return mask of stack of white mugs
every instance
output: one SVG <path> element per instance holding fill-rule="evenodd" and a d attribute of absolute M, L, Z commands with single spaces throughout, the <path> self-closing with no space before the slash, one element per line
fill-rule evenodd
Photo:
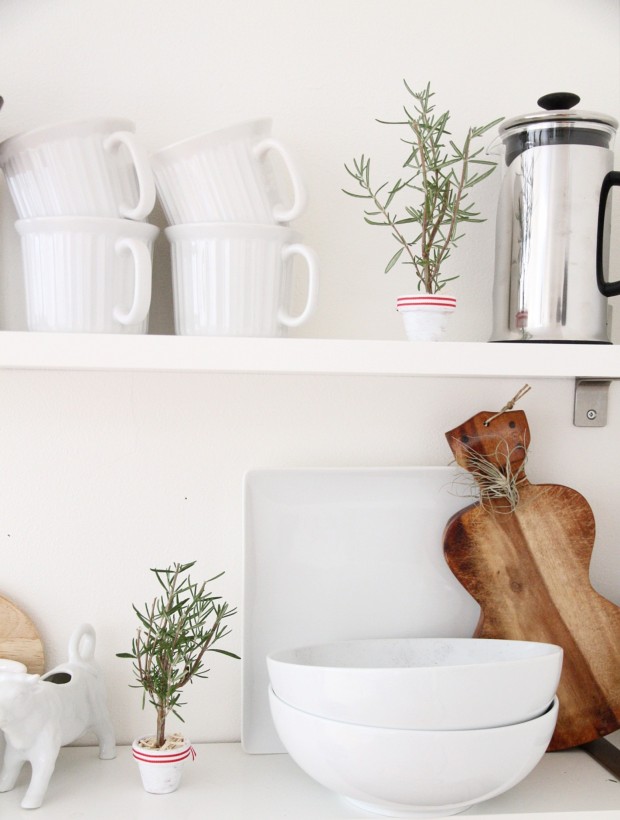
<path fill-rule="evenodd" d="M 10 138 L 0 144 L 0 163 L 19 217 L 14 225 L 21 237 L 28 329 L 36 331 L 146 333 L 151 297 L 153 243 L 159 230 L 145 221 L 155 205 L 156 189 L 148 156 L 136 140 L 134 124 L 127 120 L 101 118 L 41 128 Z"/>
<path fill-rule="evenodd" d="M 271 121 L 263 119 L 183 140 L 150 156 L 158 193 L 169 226 L 164 230 L 170 242 L 176 333 L 186 335 L 229 336 L 281 336 L 290 327 L 301 325 L 313 312 L 317 300 L 318 266 L 316 255 L 287 224 L 301 214 L 306 204 L 305 187 L 289 152 L 281 142 L 270 136 Z M 305 306 L 293 316 L 291 312 L 295 257 L 300 257 L 307 273 Z M 291 204 L 288 208 L 281 204 L 276 171 L 276 162 L 289 178 Z"/>
<path fill-rule="evenodd" d="M 0 142 L 0 163 L 19 217 L 15 224 L 21 238 L 28 328 L 35 331 L 146 333 L 151 300 L 153 244 L 159 229 L 145 221 L 155 205 L 157 192 L 170 227 L 165 230 L 171 245 L 175 330 L 178 335 L 277 336 L 306 321 L 317 303 L 318 266 L 315 254 L 287 224 L 306 208 L 306 190 L 288 150 L 270 135 L 270 120 L 260 120 L 178 142 L 148 157 L 136 140 L 134 124 L 126 120 L 101 118 L 40 128 Z M 301 257 L 307 272 L 305 307 L 291 315 L 294 257 Z M 273 157 L 277 155 L 289 182 L 291 207 L 282 206 Z"/>

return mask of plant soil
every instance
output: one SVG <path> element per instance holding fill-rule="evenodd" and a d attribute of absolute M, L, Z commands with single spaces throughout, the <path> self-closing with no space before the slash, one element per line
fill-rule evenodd
<path fill-rule="evenodd" d="M 182 747 L 186 743 L 185 739 L 181 733 L 175 733 L 166 737 L 163 745 L 159 746 L 157 744 L 157 739 L 155 736 L 151 736 L 142 738 L 137 742 L 139 746 L 146 749 L 171 750 Z"/>

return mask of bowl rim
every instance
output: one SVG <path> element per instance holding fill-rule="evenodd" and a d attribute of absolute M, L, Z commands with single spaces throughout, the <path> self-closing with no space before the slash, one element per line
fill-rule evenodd
<path fill-rule="evenodd" d="M 527 725 L 550 718 L 553 712 L 556 716 L 559 710 L 559 698 L 557 693 L 542 712 L 529 720 L 499 726 L 467 729 L 414 729 L 372 726 L 344 721 L 326 717 L 308 711 L 292 705 L 283 699 L 274 690 L 270 684 L 268 690 L 268 697 L 276 700 L 286 708 L 305 715 L 325 724 L 335 724 L 340 726 L 347 727 L 351 730 L 360 730 L 376 732 L 401 733 L 424 736 L 433 735 L 446 735 L 450 734 L 457 735 L 471 734 L 480 737 L 482 733 L 514 732 Z"/>
<path fill-rule="evenodd" d="M 266 655 L 268 665 L 279 665 L 292 668 L 322 670 L 331 670 L 338 673 L 360 671 L 373 674 L 391 671 L 408 671 L 422 674 L 430 669 L 435 673 L 439 670 L 480 668 L 491 664 L 498 666 L 511 666 L 519 664 L 563 657 L 563 648 L 556 644 L 537 641 L 489 638 L 450 638 L 442 637 L 436 638 L 424 637 L 422 638 L 383 638 L 355 639 L 323 642 L 275 650 Z M 348 646 L 383 642 L 388 643 L 413 643 L 422 645 L 435 643 L 456 644 L 460 646 L 476 644 L 510 644 L 521 647 L 538 648 L 540 652 L 513 658 L 493 658 L 474 660 L 470 663 L 450 663 L 426 664 L 417 666 L 392 664 L 377 666 L 351 665 L 337 665 L 296 660 L 292 653 L 301 652 L 308 652 L 329 647 Z"/>

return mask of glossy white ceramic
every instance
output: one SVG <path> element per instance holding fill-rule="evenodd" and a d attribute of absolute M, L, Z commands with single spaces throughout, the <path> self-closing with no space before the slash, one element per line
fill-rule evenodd
<path fill-rule="evenodd" d="M 284 328 L 301 326 L 315 311 L 318 296 L 319 268 L 317 256 L 313 250 L 299 241 L 300 236 L 287 227 L 273 225 L 203 224 L 174 225 L 165 229 L 171 248 L 175 328 L 178 335 L 239 336 L 280 336 Z M 301 257 L 307 274 L 306 303 L 297 315 L 291 315 L 288 306 L 294 273 L 293 268 L 294 257 Z"/>
<path fill-rule="evenodd" d="M 0 143 L 0 166 L 4 172 L 10 193 L 20 218 L 64 216 L 122 217 L 138 220 L 145 219 L 154 207 L 156 199 L 155 183 L 147 154 L 135 137 L 133 123 L 125 119 L 99 118 L 42 127 L 10 138 Z"/>
<path fill-rule="evenodd" d="M 442 532 L 448 519 L 472 501 L 458 496 L 460 470 L 449 467 L 410 467 L 402 468 L 264 470 L 248 472 L 244 481 L 244 601 L 242 741 L 246 752 L 261 753 L 284 751 L 271 721 L 267 697 L 268 677 L 266 656 L 272 652 L 297 646 L 361 638 L 448 636 L 471 637 L 481 610 L 448 569 L 443 554 Z"/>
<path fill-rule="evenodd" d="M 426 731 L 369 727 L 329 720 L 294 708 L 283 702 L 270 689 L 269 697 L 273 718 L 282 742 L 293 759 L 310 777 L 363 809 L 383 815 L 405 818 L 428 818 L 452 815 L 506 791 L 526 777 L 541 759 L 549 743 L 557 719 L 558 705 L 557 698 L 543 715 L 527 722 L 496 728 L 459 731 Z"/>
<path fill-rule="evenodd" d="M 20 673 L 24 674 L 28 671 L 26 665 L 18 661 L 8 659 L 0 658 L 0 677 L 2 677 L 3 673 Z M 5 746 L 4 735 L 2 731 L 0 731 L 0 765 L 2 764 Z"/>
<path fill-rule="evenodd" d="M 25 286 L 28 330 L 54 332 L 146 333 L 151 297 L 152 262 L 153 244 L 159 230 L 151 224 L 119 219 L 64 217 L 17 220 L 15 225 L 21 239 Z"/>
<path fill-rule="evenodd" d="M 289 150 L 279 141 L 270 136 L 271 124 L 270 119 L 258 119 L 213 132 L 192 137 L 164 148 L 152 155 L 151 160 L 160 201 L 170 225 L 207 222 L 235 222 L 268 224 L 288 222 L 298 217 L 305 209 L 307 198 L 305 185 Z M 289 206 L 282 206 L 277 176 L 274 165 L 269 161 L 269 153 L 277 154 L 285 170 L 293 200 Z"/>
<path fill-rule="evenodd" d="M 26 673 L 27 669 L 26 665 L 18 661 L 10 659 L 0 658 L 0 673 L 6 673 L 13 672 Z"/>
<path fill-rule="evenodd" d="M 0 673 L 0 730 L 5 734 L 6 746 L 0 776 L 0 792 L 7 792 L 15 787 L 21 770 L 26 762 L 30 763 L 31 779 L 20 806 L 25 809 L 39 808 L 44 799 L 61 746 L 70 744 L 87 732 L 94 732 L 99 744 L 99 758 L 112 760 L 116 755 L 115 736 L 108 709 L 105 685 L 94 656 L 96 638 L 94 628 L 88 624 L 82 624 L 73 633 L 69 641 L 68 661 L 59 665 L 42 676 L 13 671 Z"/>
<path fill-rule="evenodd" d="M 560 677 L 563 652 L 559 646 L 537 642 L 463 638 L 403 638 L 345 641 L 279 651 L 269 655 L 267 661 L 270 683 L 276 695 L 291 706 L 326 718 L 363 725 L 404 729 L 451 730 L 487 728 L 522 722 L 542 714 L 555 696 Z"/>

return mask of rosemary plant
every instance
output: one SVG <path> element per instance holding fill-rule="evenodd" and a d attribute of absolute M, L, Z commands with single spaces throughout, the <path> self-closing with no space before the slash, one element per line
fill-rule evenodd
<path fill-rule="evenodd" d="M 142 611 L 132 605 L 140 624 L 131 646 L 131 652 L 118 653 L 117 657 L 133 659 L 133 670 L 137 683 L 130 686 L 143 689 L 142 709 L 148 700 L 155 708 L 157 717 L 155 741 L 155 749 L 164 746 L 166 735 L 166 718 L 171 712 L 183 722 L 178 709 L 185 704 L 181 702 L 182 689 L 195 678 L 206 678 L 209 671 L 203 664 L 206 652 L 216 652 L 238 659 L 234 653 L 214 646 L 231 631 L 226 622 L 237 610 L 229 608 L 229 604 L 207 591 L 207 584 L 223 576 L 223 572 L 198 585 L 192 582 L 188 572 L 196 562 L 176 563 L 165 569 L 151 569 L 164 592 L 149 605 L 145 603 Z"/>
<path fill-rule="evenodd" d="M 494 171 L 497 162 L 479 158 L 483 148 L 474 149 L 472 143 L 503 119 L 497 119 L 482 126 L 470 127 L 462 147 L 456 145 L 447 129 L 451 112 L 436 114 L 430 83 L 420 92 L 413 91 L 404 80 L 407 92 L 413 99 L 413 112 L 404 106 L 405 120 L 392 121 L 377 120 L 383 124 L 405 126 L 409 135 L 401 140 L 407 147 L 407 155 L 403 165 L 405 175 L 392 184 L 388 181 L 376 187 L 371 180 L 370 161 L 365 155 L 353 160 L 352 168 L 345 164 L 346 171 L 358 184 L 361 194 L 342 189 L 349 196 L 370 200 L 371 207 L 364 212 L 367 224 L 390 227 L 394 238 L 400 247 L 387 263 L 386 274 L 398 261 L 413 266 L 417 280 L 417 288 L 431 294 L 439 291 L 457 276 L 446 278 L 440 269 L 463 234 L 458 233 L 460 223 L 484 222 L 473 203 L 467 202 L 469 190 L 480 183 Z M 392 208 L 396 198 L 403 199 L 405 195 L 415 195 L 416 204 L 405 204 L 400 216 Z M 413 235 L 406 236 L 407 226 L 417 225 Z"/>

